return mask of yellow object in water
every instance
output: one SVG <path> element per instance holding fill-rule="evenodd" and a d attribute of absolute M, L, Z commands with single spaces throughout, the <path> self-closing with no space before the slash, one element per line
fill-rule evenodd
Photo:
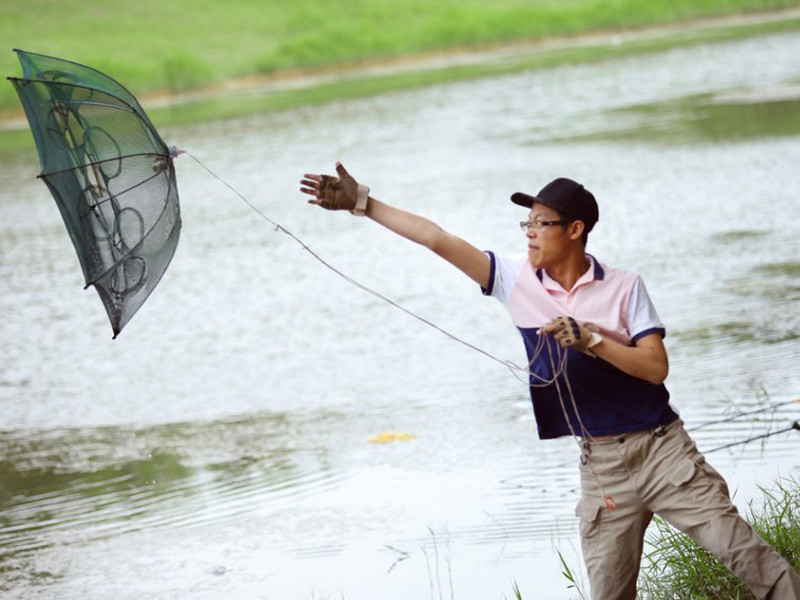
<path fill-rule="evenodd" d="M 368 441 L 375 443 L 385 443 L 399 441 L 409 441 L 415 437 L 413 434 L 401 432 L 382 432 L 375 435 L 369 436 Z"/>

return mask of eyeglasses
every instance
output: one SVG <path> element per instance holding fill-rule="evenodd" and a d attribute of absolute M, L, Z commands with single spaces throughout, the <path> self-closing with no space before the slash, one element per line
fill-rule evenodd
<path fill-rule="evenodd" d="M 532 220 L 527 221 L 521 221 L 519 224 L 520 228 L 523 232 L 527 232 L 529 229 L 533 229 L 534 231 L 538 231 L 542 230 L 545 226 L 563 225 L 571 223 L 570 221 L 564 220 L 552 220 L 548 221 Z"/>

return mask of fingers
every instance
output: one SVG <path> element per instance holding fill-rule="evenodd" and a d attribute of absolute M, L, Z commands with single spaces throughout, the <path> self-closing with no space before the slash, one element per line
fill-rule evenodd
<path fill-rule="evenodd" d="M 560 317 L 553 318 L 540 329 L 541 332 L 547 334 L 555 334 L 563 330 L 567 325 L 567 317 L 559 316 Z"/>
<path fill-rule="evenodd" d="M 581 323 L 572 317 L 568 316 L 560 316 L 551 320 L 538 330 L 539 334 L 544 335 L 552 335 L 553 339 L 563 348 L 570 348 L 593 355 L 588 350 L 602 341 L 602 337 L 599 334 L 599 326 L 589 323 Z"/>
<path fill-rule="evenodd" d="M 305 193 L 310 193 L 316 195 L 325 191 L 326 187 L 338 184 L 339 178 L 331 175 L 311 174 L 305 174 L 303 179 L 300 182 L 301 186 L 301 191 Z"/>
<path fill-rule="evenodd" d="M 314 197 L 307 202 L 317 205 L 322 205 L 326 208 L 332 207 L 338 209 L 340 201 L 338 198 L 343 186 L 343 180 L 346 178 L 352 181 L 352 178 L 341 163 L 342 162 L 336 161 L 335 166 L 338 176 L 320 174 L 306 173 L 300 181 L 300 192 Z"/>
<path fill-rule="evenodd" d="M 332 189 L 338 181 L 337 177 L 329 175 L 311 174 L 305 174 L 303 179 L 300 182 L 301 186 L 299 191 L 314 197 L 309 203 L 319 205 L 321 200 L 325 197 L 328 190 Z"/>
<path fill-rule="evenodd" d="M 303 179 L 301 179 L 300 184 L 301 184 L 300 191 L 306 194 L 316 196 L 318 193 L 320 185 L 321 177 L 320 175 L 312 174 L 305 174 Z"/>
<path fill-rule="evenodd" d="M 559 344 L 564 347 L 574 344 L 576 339 L 580 338 L 580 333 L 576 322 L 569 317 L 564 316 L 560 316 L 553 319 L 540 328 L 540 334 L 552 335 Z"/>
<path fill-rule="evenodd" d="M 570 346 L 575 343 L 576 339 L 568 329 L 564 329 L 555 334 L 555 338 L 559 343 L 563 347 Z"/>

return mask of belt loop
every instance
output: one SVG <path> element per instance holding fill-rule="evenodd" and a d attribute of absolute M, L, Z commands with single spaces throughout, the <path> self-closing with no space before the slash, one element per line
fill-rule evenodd
<path fill-rule="evenodd" d="M 588 462 L 591 452 L 591 447 L 590 442 L 586 441 L 582 442 L 581 464 L 585 466 Z"/>
<path fill-rule="evenodd" d="M 653 437 L 658 438 L 662 437 L 667 433 L 663 424 L 657 427 L 657 428 L 653 430 Z"/>

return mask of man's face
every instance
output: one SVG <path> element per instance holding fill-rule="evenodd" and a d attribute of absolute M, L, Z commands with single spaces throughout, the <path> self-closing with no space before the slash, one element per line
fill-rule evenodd
<path fill-rule="evenodd" d="M 530 261 L 534 268 L 546 268 L 564 259 L 568 255 L 569 236 L 565 227 L 561 225 L 553 225 L 537 226 L 536 223 L 562 220 L 559 214 L 553 209 L 534 202 L 528 218 L 534 225 L 528 227 L 526 234 L 528 243 L 528 254 Z"/>

